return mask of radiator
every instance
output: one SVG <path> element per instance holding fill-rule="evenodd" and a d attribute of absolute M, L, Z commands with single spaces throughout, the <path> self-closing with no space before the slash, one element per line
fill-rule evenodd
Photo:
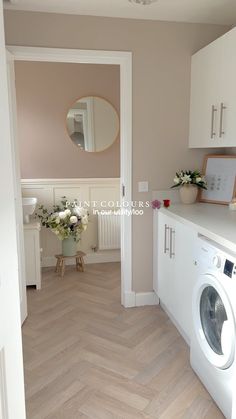
<path fill-rule="evenodd" d="M 99 250 L 116 249 L 120 249 L 120 215 L 108 214 L 99 213 L 98 216 L 98 246 Z"/>

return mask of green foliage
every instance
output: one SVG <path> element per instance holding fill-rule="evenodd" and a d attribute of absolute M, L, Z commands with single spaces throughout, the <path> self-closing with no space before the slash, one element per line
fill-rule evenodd
<path fill-rule="evenodd" d="M 197 170 L 191 171 L 192 170 L 187 170 L 183 171 L 177 172 L 174 178 L 174 185 L 170 188 L 175 188 L 184 185 L 191 184 L 203 189 L 207 189 L 207 183 L 203 175 Z"/>

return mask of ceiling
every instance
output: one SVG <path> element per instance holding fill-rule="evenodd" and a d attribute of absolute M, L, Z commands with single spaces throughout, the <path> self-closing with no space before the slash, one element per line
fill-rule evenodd
<path fill-rule="evenodd" d="M 236 24 L 236 0 L 156 0 L 153 4 L 144 6 L 139 4 L 133 4 L 126 0 L 4 0 L 4 6 L 6 9 L 63 13 L 72 14 L 98 16 L 114 17 L 157 20 L 172 21 L 204 23 L 211 23 L 232 25 Z"/>

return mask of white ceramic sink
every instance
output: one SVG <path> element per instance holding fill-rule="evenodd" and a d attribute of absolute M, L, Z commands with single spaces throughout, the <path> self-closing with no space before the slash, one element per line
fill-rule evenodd
<path fill-rule="evenodd" d="M 37 202 L 37 198 L 33 197 L 29 197 L 25 198 L 22 198 L 23 212 L 23 219 L 24 223 L 29 223 L 30 219 L 29 220 L 29 216 L 33 214 L 35 210 Z"/>

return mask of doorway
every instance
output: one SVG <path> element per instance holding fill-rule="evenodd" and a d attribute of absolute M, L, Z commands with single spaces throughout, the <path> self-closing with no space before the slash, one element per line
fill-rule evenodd
<path fill-rule="evenodd" d="M 12 55 L 15 61 L 37 61 L 67 63 L 98 64 L 115 65 L 119 65 L 120 69 L 120 181 L 121 179 L 120 201 L 125 204 L 126 209 L 131 208 L 132 188 L 132 54 L 129 52 L 80 50 L 58 49 L 31 47 L 9 46 L 7 48 Z M 121 304 L 125 307 L 131 307 L 135 305 L 135 296 L 132 290 L 132 217 L 121 213 Z"/>

